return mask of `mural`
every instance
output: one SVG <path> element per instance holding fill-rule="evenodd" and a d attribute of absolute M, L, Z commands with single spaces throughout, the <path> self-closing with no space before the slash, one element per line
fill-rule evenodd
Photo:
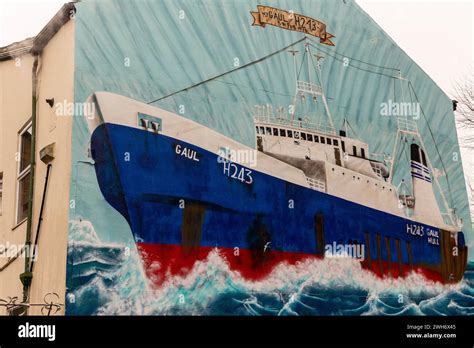
<path fill-rule="evenodd" d="M 170 1 L 157 2 L 85 1 L 76 4 L 75 102 L 85 103 L 87 112 L 73 121 L 73 160 L 67 278 L 67 314 L 319 315 L 406 314 L 472 314 L 472 264 L 468 264 L 468 246 L 472 233 L 451 101 L 403 51 L 352 1 L 272 1 L 272 6 L 254 1 Z"/>

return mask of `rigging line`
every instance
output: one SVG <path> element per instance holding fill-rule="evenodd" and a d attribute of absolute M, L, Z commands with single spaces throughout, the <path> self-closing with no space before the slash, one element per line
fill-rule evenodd
<path fill-rule="evenodd" d="M 271 53 L 265 56 L 238 67 L 212 77 L 197 83 L 189 85 L 189 86 L 161 97 L 147 103 L 147 104 L 151 104 L 175 95 L 181 92 L 190 90 L 191 89 L 231 73 L 248 67 L 263 61 L 286 50 L 291 47 L 301 42 L 306 39 L 306 36 L 298 40 L 285 47 Z"/>
<path fill-rule="evenodd" d="M 413 105 L 413 100 L 411 90 L 409 87 L 408 90 L 410 98 L 410 101 Z"/>
<path fill-rule="evenodd" d="M 354 134 L 356 138 L 356 139 L 360 139 L 358 134 L 353 128 L 350 122 L 347 120 L 347 123 Z"/>
<path fill-rule="evenodd" d="M 221 80 L 214 80 L 217 82 L 237 86 L 239 87 L 251 89 L 255 91 L 260 91 L 272 94 L 283 96 L 293 97 L 295 95 L 286 94 L 278 92 L 270 91 L 265 89 L 253 88 L 253 87 L 242 84 L 238 84 L 234 82 L 232 82 Z"/>
<path fill-rule="evenodd" d="M 389 70 L 399 71 L 400 70 L 399 68 L 395 68 L 382 66 L 367 62 L 345 55 L 334 50 L 331 52 L 344 58 L 349 58 L 347 59 L 352 60 L 360 63 L 379 68 Z M 319 47 L 312 46 L 315 48 L 322 51 L 324 53 L 331 55 L 331 54 L 326 51 L 322 49 L 318 46 Z M 308 38 L 310 42 L 314 42 L 315 44 L 317 43 L 313 41 L 312 38 Z"/>
<path fill-rule="evenodd" d="M 411 165 L 411 161 L 409 155 L 408 157 L 408 153 L 406 149 L 407 146 L 402 146 L 402 154 L 405 153 L 408 165 Z M 405 137 L 405 143 L 408 144 L 408 142 L 406 136 Z M 403 139 L 403 134 L 402 137 Z"/>
<path fill-rule="evenodd" d="M 349 63 L 348 66 L 352 67 L 356 69 L 370 73 L 379 75 L 395 79 L 397 77 L 387 74 L 379 72 L 377 72 L 361 68 L 361 67 L 356 66 Z M 330 56 L 334 59 L 343 63 L 345 63 L 344 60 L 338 58 L 330 55 L 331 54 L 327 54 Z M 315 48 L 318 48 L 314 46 L 312 46 Z"/>
<path fill-rule="evenodd" d="M 314 69 L 316 71 L 316 76 L 320 84 L 323 89 L 324 92 L 324 85 L 323 87 L 322 82 L 321 78 L 322 78 L 317 72 L 318 72 L 318 68 L 316 67 L 314 61 L 313 56 L 314 55 L 310 54 L 311 61 Z"/>
<path fill-rule="evenodd" d="M 449 180 L 448 173 L 446 169 L 437 144 L 430 125 L 419 100 L 415 90 L 410 80 L 408 80 L 409 85 L 413 91 L 416 100 L 420 107 L 420 109 L 428 127 L 429 132 L 433 140 L 434 145 L 442 166 L 446 179 L 447 186 L 450 199 L 451 206 L 453 206 L 453 203 L 451 190 Z M 435 175 L 435 173 L 432 174 Z"/>
<path fill-rule="evenodd" d="M 411 174 L 411 162 L 409 157 L 408 152 L 406 148 L 406 144 L 408 143 L 405 136 L 405 144 L 403 144 L 402 149 L 400 155 L 400 157 L 404 156 L 403 155 L 404 152 L 405 154 L 405 156 L 410 169 L 410 176 Z M 413 194 L 413 184 L 411 183 L 410 187 L 409 185 L 410 191 L 410 193 Z M 403 135 L 401 135 L 401 141 L 403 141 Z M 407 187 L 409 186 L 406 183 Z M 401 162 L 401 158 L 400 159 L 400 163 Z"/>
<path fill-rule="evenodd" d="M 343 63 L 347 64 L 347 65 L 359 70 L 367 72 L 384 76 L 391 78 L 398 78 L 395 76 L 384 73 L 371 70 L 365 69 L 356 65 L 349 63 L 351 62 L 348 63 L 342 59 L 339 58 L 330 54 L 323 50 L 321 50 L 321 51 L 334 59 Z M 318 50 L 319 50 L 319 48 L 315 46 L 310 44 L 312 47 Z M 398 71 L 400 71 L 397 69 L 393 69 Z M 347 58 L 349 57 L 344 57 Z"/>
<path fill-rule="evenodd" d="M 300 67 L 298 71 L 297 78 L 298 81 L 304 62 L 304 59 L 307 53 L 305 49 L 305 51 L 303 55 Z"/>

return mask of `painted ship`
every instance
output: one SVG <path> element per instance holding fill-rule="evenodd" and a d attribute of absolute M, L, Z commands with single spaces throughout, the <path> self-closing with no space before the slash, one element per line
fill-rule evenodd
<path fill-rule="evenodd" d="M 433 189 L 439 184 L 415 122 L 405 118 L 397 119 L 396 135 L 407 134 L 414 140 L 410 145 L 396 142 L 394 152 L 398 146 L 409 146 L 412 192 L 407 193 L 391 181 L 397 165 L 394 154 L 389 160 L 374 160 L 367 143 L 348 135 L 347 130 L 335 131 L 322 84 L 297 78 L 293 109 L 287 117 L 279 110 L 274 114 L 270 105 L 257 106 L 254 118 L 255 148 L 249 147 L 192 120 L 152 105 L 108 92 L 97 92 L 88 99 L 95 104 L 94 114 L 87 118 L 91 135 L 90 153 L 94 163 L 98 183 L 105 200 L 125 218 L 129 225 L 141 256 L 146 274 L 158 286 L 170 275 L 186 275 L 197 261 L 205 259 L 211 251 L 217 250 L 231 267 L 247 279 L 258 280 L 269 274 L 275 266 L 283 262 L 291 264 L 310 258 L 328 258 L 327 245 L 363 246 L 362 266 L 380 276 L 402 277 L 417 271 L 430 279 L 446 283 L 462 280 L 467 261 L 467 250 L 460 220 L 444 200 L 444 214 L 439 207 Z M 305 117 L 297 117 L 296 101 L 305 97 L 322 101 L 327 115 L 327 123 L 313 123 Z"/>

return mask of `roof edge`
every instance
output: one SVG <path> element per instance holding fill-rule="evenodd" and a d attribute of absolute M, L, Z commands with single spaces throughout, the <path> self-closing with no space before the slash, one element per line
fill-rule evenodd
<path fill-rule="evenodd" d="M 38 34 L 34 37 L 25 39 L 0 48 L 0 61 L 9 60 L 25 54 L 39 55 L 47 44 L 61 28 L 65 24 L 72 18 L 76 11 L 74 4 L 76 2 L 69 2 L 64 4 L 61 8 Z"/>

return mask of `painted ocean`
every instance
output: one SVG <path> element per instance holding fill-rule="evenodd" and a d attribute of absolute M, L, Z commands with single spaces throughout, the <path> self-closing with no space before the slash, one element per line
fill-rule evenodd
<path fill-rule="evenodd" d="M 425 280 L 421 275 L 413 274 L 403 279 L 381 279 L 362 269 L 357 261 L 344 258 L 306 261 L 292 266 L 281 264 L 264 281 L 252 282 L 246 281 L 237 273 L 230 270 L 225 259 L 216 251 L 211 253 L 206 260 L 197 263 L 185 277 L 172 276 L 159 288 L 151 288 L 143 272 L 137 252 L 133 245 L 104 243 L 99 240 L 91 223 L 85 220 L 70 223 L 71 238 L 69 243 L 68 272 L 72 277 L 67 290 L 67 314 L 72 315 L 240 315 L 244 316 L 311 315 L 341 315 L 348 316 L 371 315 L 474 315 L 474 262 L 469 262 L 463 281 L 454 285 L 444 285 Z"/>

